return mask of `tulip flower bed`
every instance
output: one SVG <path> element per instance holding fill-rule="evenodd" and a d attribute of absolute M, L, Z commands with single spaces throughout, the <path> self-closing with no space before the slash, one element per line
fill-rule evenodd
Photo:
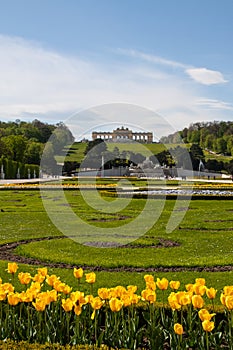
<path fill-rule="evenodd" d="M 140 293 L 135 285 L 124 286 L 117 286 L 113 288 L 98 288 L 97 295 L 93 295 L 93 286 L 96 281 L 96 276 L 94 272 L 84 274 L 83 268 L 74 268 L 73 275 L 77 282 L 77 288 L 73 289 L 65 283 L 56 275 L 49 275 L 47 268 L 38 268 L 34 276 L 27 272 L 17 273 L 18 267 L 16 263 L 8 263 L 7 269 L 11 281 L 1 281 L 0 288 L 0 340 L 26 341 L 30 343 L 47 343 L 65 345 L 91 345 L 99 346 L 103 345 L 114 348 L 139 349 L 222 349 L 225 345 L 227 349 L 233 348 L 233 286 L 224 286 L 220 296 L 221 308 L 217 307 L 216 291 L 213 287 L 207 288 L 204 278 L 197 278 L 194 283 L 187 284 L 184 290 L 180 290 L 180 281 L 169 281 L 165 278 L 156 278 L 150 274 L 144 275 L 145 287 Z M 85 294 L 80 289 L 80 282 L 83 278 L 90 288 L 90 294 Z M 22 291 L 16 291 L 14 285 L 17 278 L 22 286 Z M 167 299 L 164 294 L 168 289 L 170 293 Z"/>

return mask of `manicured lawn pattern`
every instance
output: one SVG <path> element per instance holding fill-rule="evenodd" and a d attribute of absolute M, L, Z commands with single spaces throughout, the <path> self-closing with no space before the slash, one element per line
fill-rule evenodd
<path fill-rule="evenodd" d="M 114 288 L 121 285 L 125 288 L 129 285 L 136 285 L 140 301 L 145 287 L 144 274 L 152 275 L 155 282 L 164 277 L 168 280 L 177 280 L 181 282 L 179 290 L 184 291 L 188 283 L 195 283 L 195 279 L 205 278 L 205 286 L 213 287 L 217 290 L 214 309 L 211 300 L 205 295 L 205 307 L 211 312 L 217 313 L 213 318 L 215 325 L 214 330 L 204 330 L 197 310 L 191 302 L 192 306 L 172 311 L 169 306 L 168 298 L 171 293 L 169 287 L 163 291 L 156 285 L 156 301 L 152 303 L 147 299 L 145 310 L 137 305 L 130 319 L 128 310 L 123 308 L 116 316 L 107 316 L 109 309 L 109 301 L 95 313 L 100 318 L 96 321 L 91 319 L 91 302 L 85 304 L 82 322 L 88 322 L 93 344 L 107 343 L 107 345 L 135 349 L 139 346 L 154 349 L 162 349 L 167 343 L 174 349 L 189 347 L 204 349 L 211 348 L 217 349 L 231 341 L 231 297 L 228 302 L 228 307 L 220 298 L 225 286 L 233 285 L 232 274 L 233 239 L 232 235 L 233 205 L 231 200 L 194 200 L 186 207 L 186 201 L 179 208 L 188 209 L 183 220 L 172 233 L 166 233 L 166 226 L 175 204 L 175 200 L 166 200 L 164 208 L 158 221 L 145 235 L 125 246 L 114 248 L 97 248 L 79 244 L 61 233 L 49 219 L 43 206 L 40 192 L 36 190 L 0 190 L 0 244 L 25 240 L 30 240 L 27 244 L 19 245 L 11 254 L 35 259 L 42 266 L 49 265 L 49 274 L 56 274 L 60 280 L 75 290 L 77 289 L 77 282 L 72 275 L 73 267 L 82 267 L 85 273 L 95 271 L 97 279 L 92 287 L 82 280 L 78 286 L 85 296 L 91 293 L 96 299 L 99 288 Z M 123 228 L 125 223 L 132 221 L 139 215 L 145 204 L 145 199 L 134 198 L 120 213 L 101 213 L 86 204 L 78 189 L 65 191 L 66 199 L 74 212 L 95 229 L 97 227 L 109 228 L 114 227 Z M 57 306 L 48 306 L 43 317 L 51 318 L 50 311 L 56 309 L 62 315 L 65 328 L 73 324 L 70 331 L 73 345 L 74 335 L 80 344 L 85 343 L 74 333 L 75 315 L 67 317 L 62 309 L 61 298 Z M 135 326 L 134 322 L 140 319 L 149 334 L 142 336 L 141 330 L 136 336 L 122 331 L 122 336 L 116 340 L 114 334 L 116 328 L 122 323 L 131 333 Z M 55 209 L 61 203 L 59 212 L 63 211 L 62 199 L 58 194 L 55 199 L 52 192 L 48 191 L 47 195 L 51 205 L 56 202 Z M 38 266 L 19 264 L 19 271 L 29 272 L 32 277 L 37 273 Z M 106 325 L 108 321 L 113 333 L 109 340 L 101 333 Z M 0 262 L 3 282 L 9 280 L 5 262 Z M 19 293 L 27 289 L 14 277 L 15 288 Z M 16 312 L 21 306 L 3 307 L 2 312 Z M 180 331 L 179 327 L 174 330 L 175 323 L 182 324 L 184 331 L 182 336 L 175 333 Z M 41 329 L 37 335 L 42 343 L 47 330 Z M 104 195 L 106 190 L 101 189 L 101 195 L 107 202 L 115 199 Z M 33 239 L 41 239 L 47 237 L 51 240 L 29 242 Z M 225 289 L 225 296 L 231 296 L 231 289 Z M 19 324 L 15 324 L 11 315 L 11 327 L 19 327 Z M 160 344 L 154 344 L 152 338 L 161 340 Z M 23 337 L 14 340 L 27 340 L 27 334 Z M 159 209 L 161 200 L 149 199 L 157 202 Z M 163 242 L 170 242 L 170 246 L 163 245 Z M 100 327 L 97 332 L 95 321 Z M 23 306 L 21 312 L 28 312 Z M 133 339 L 138 339 L 135 343 L 129 342 Z M 68 338 L 60 341 L 66 343 Z M 48 341 L 59 341 L 55 338 Z M 127 199 L 121 198 L 122 203 Z M 43 285 L 44 292 L 47 286 Z M 196 344 L 194 339 L 199 339 Z M 32 341 L 38 341 L 38 337 Z M 108 184 L 112 182 L 103 181 Z M 14 260 L 14 256 L 10 260 Z"/>

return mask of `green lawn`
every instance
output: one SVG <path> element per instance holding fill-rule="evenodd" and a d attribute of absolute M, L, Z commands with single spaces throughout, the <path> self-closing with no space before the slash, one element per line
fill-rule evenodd
<path fill-rule="evenodd" d="M 40 192 L 36 190 L 1 190 L 0 195 L 0 243 L 12 242 L 20 240 L 53 236 L 54 240 L 28 243 L 17 248 L 15 253 L 28 257 L 32 257 L 42 260 L 42 266 L 49 262 L 62 262 L 79 266 L 101 266 L 103 271 L 97 272 L 97 281 L 96 288 L 102 286 L 111 286 L 119 284 L 136 284 L 142 289 L 144 285 L 143 278 L 144 273 L 121 271 L 122 272 L 111 271 L 112 268 L 131 267 L 147 268 L 154 267 L 168 267 L 181 266 L 185 267 L 227 265 L 233 265 L 233 236 L 232 232 L 233 212 L 233 203 L 229 200 L 194 200 L 190 202 L 188 209 L 184 218 L 177 228 L 171 233 L 166 233 L 166 225 L 170 216 L 175 203 L 175 200 L 167 200 L 161 215 L 153 227 L 143 236 L 133 243 L 138 247 L 102 248 L 88 247 L 66 237 L 62 240 L 55 237 L 63 235 L 52 223 L 46 213 L 42 202 Z M 125 198 L 118 199 L 124 208 L 119 212 L 123 219 L 118 221 L 119 213 L 101 213 L 86 204 L 78 189 L 70 191 L 65 191 L 67 201 L 75 214 L 79 216 L 87 223 L 93 227 L 93 233 L 99 226 L 107 229 L 118 228 L 119 232 L 124 229 L 124 225 L 134 220 L 144 207 L 145 199 L 133 199 L 128 205 Z M 232 272 L 185 272 L 155 273 L 159 277 L 164 276 L 170 279 L 179 279 L 184 283 L 193 282 L 194 278 L 200 276 L 206 278 L 209 285 L 213 285 L 220 289 L 227 284 L 233 284 Z M 66 211 L 59 193 L 54 197 L 52 192 L 48 191 L 47 198 L 51 205 L 57 212 L 58 216 Z M 51 273 L 55 272 L 71 285 L 75 286 L 75 281 L 72 275 L 72 270 L 62 269 L 50 269 Z M 158 243 L 160 239 L 164 239 L 179 243 L 179 246 L 162 248 L 155 248 L 150 246 Z M 1 275 L 6 279 L 10 277 L 5 273 L 6 262 L 1 262 Z M 154 208 L 161 209 L 162 201 L 151 199 L 156 203 Z M 22 265 L 21 269 L 35 271 L 36 267 Z M 180 209 L 184 209 L 187 203 L 181 203 Z M 106 197 L 106 201 L 113 200 Z"/>
<path fill-rule="evenodd" d="M 62 163 L 64 160 L 65 157 L 65 161 L 76 162 L 81 163 L 84 157 L 84 153 L 86 149 L 87 145 L 87 143 L 85 142 L 74 142 L 72 146 L 68 147 L 68 146 L 63 150 L 62 154 L 55 156 L 55 158 L 58 163 Z"/>

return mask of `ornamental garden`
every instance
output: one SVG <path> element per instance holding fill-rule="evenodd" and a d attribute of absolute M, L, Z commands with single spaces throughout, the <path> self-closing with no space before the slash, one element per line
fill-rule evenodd
<path fill-rule="evenodd" d="M 24 348 L 45 346 L 55 348 L 68 346 L 72 349 L 92 348 L 141 349 L 231 349 L 233 345 L 233 332 L 232 233 L 233 211 L 231 193 L 233 187 L 231 183 L 216 182 L 204 184 L 197 179 L 192 187 L 193 195 L 188 204 L 185 196 L 179 198 L 179 210 L 175 209 L 177 193 L 172 194 L 174 187 L 191 190 L 189 184 L 179 184 L 174 180 L 166 183 L 171 190 L 165 201 L 159 195 L 148 199 L 143 194 L 133 196 L 129 205 L 127 196 L 118 197 L 118 188 L 123 184 L 117 179 L 97 179 L 97 188 L 101 198 L 110 203 L 117 199 L 126 204 L 120 212 L 107 214 L 89 206 L 83 197 L 80 188 L 96 195 L 92 184 L 82 185 L 74 178 L 58 184 L 54 182 L 44 185 L 47 189 L 47 199 L 56 205 L 63 212 L 64 204 L 59 188 L 61 188 L 73 212 L 94 228 L 93 232 L 100 227 L 107 230 L 115 227 L 119 229 L 136 218 L 142 211 L 148 200 L 164 206 L 159 218 L 147 232 L 130 243 L 108 247 L 82 244 L 63 234 L 51 221 L 43 205 L 44 188 L 42 193 L 37 184 L 6 185 L 0 187 L 1 243 L 0 249 L 1 261 L 0 307 L 1 319 L 0 333 L 1 346 Z M 166 232 L 167 224 L 174 210 L 179 214 L 185 212 L 182 220 L 172 232 Z M 145 190 L 146 180 L 128 179 L 133 187 Z M 152 186 L 161 188 L 159 181 L 154 180 Z"/>

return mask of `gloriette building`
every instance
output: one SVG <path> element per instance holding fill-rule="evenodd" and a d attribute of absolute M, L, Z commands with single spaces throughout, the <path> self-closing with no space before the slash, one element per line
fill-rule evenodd
<path fill-rule="evenodd" d="M 93 131 L 92 134 L 92 140 L 101 139 L 105 141 L 116 142 L 127 142 L 127 141 L 131 140 L 142 143 L 152 143 L 153 141 L 153 133 L 151 132 L 134 132 L 126 127 L 125 129 L 122 125 L 122 127 L 116 129 L 111 132 L 101 132 Z"/>

